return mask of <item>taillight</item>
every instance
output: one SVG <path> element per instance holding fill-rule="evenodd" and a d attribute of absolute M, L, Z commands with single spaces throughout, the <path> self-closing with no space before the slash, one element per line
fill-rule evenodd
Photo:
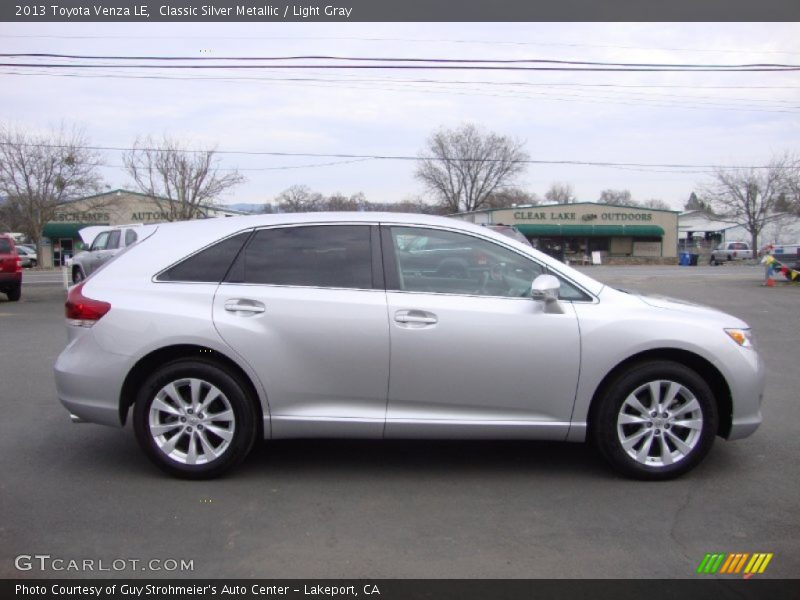
<path fill-rule="evenodd" d="M 22 265 L 21 260 L 18 256 L 16 259 L 15 266 L 15 272 L 17 273 L 21 273 L 22 271 Z"/>
<path fill-rule="evenodd" d="M 65 306 L 65 312 L 68 324 L 76 326 L 87 327 L 91 327 L 111 309 L 111 304 L 106 302 L 86 297 L 81 293 L 85 283 L 84 281 L 70 289 Z"/>

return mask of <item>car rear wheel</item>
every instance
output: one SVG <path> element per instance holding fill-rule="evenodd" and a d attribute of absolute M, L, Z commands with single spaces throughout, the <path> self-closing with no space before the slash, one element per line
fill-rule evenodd
<path fill-rule="evenodd" d="M 21 284 L 17 284 L 9 289 L 6 293 L 9 301 L 19 301 L 21 297 Z"/>
<path fill-rule="evenodd" d="M 134 428 L 138 442 L 149 458 L 158 466 L 172 475 L 190 479 L 205 479 L 219 476 L 239 463 L 247 456 L 255 441 L 257 430 L 257 412 L 254 404 L 237 380 L 227 371 L 214 363 L 198 360 L 178 360 L 163 367 L 150 376 L 140 388 L 134 409 Z"/>
<path fill-rule="evenodd" d="M 712 447 L 717 429 L 717 410 L 713 395 L 707 384 L 696 372 L 681 364 L 669 361 L 653 361 L 639 364 L 622 375 L 612 384 L 597 410 L 592 431 L 594 441 L 602 454 L 616 470 L 628 476 L 648 480 L 662 480 L 676 477 L 690 470 L 699 463 Z"/>

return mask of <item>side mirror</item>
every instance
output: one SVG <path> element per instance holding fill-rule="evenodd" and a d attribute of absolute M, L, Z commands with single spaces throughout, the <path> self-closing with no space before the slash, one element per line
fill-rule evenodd
<path fill-rule="evenodd" d="M 531 297 L 537 301 L 542 301 L 549 304 L 557 301 L 559 296 L 560 282 L 554 275 L 543 274 L 536 277 L 532 283 L 531 292 Z"/>

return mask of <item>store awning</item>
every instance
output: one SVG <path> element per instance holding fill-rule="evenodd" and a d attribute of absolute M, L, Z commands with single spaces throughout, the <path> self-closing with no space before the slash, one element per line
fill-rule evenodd
<path fill-rule="evenodd" d="M 603 236 L 614 237 L 661 237 L 665 234 L 662 227 L 654 225 L 565 225 L 543 224 L 518 224 L 514 226 L 524 235 L 531 236 L 576 237 L 584 236 L 591 237 Z"/>
<path fill-rule="evenodd" d="M 69 238 L 80 240 L 78 232 L 82 228 L 95 225 L 109 225 L 106 223 L 87 223 L 65 222 L 52 222 L 45 224 L 41 236 L 52 239 Z"/>

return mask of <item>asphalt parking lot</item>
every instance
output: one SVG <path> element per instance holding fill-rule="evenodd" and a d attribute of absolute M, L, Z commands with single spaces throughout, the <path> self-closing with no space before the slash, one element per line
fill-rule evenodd
<path fill-rule="evenodd" d="M 138 448 L 131 432 L 87 424 L 73 425 L 55 398 L 51 365 L 64 345 L 63 298 L 57 274 L 27 273 L 22 302 L 9 303 L 0 295 L 0 395 L 4 417 L 0 421 L 0 577 L 173 576 L 191 577 L 336 578 L 519 578 L 566 577 L 691 578 L 706 552 L 771 552 L 775 555 L 763 577 L 796 577 L 800 570 L 800 435 L 798 357 L 800 350 L 800 285 L 779 283 L 775 288 L 760 287 L 764 271 L 756 266 L 719 267 L 589 267 L 581 270 L 614 286 L 670 295 L 717 307 L 745 319 L 752 326 L 768 372 L 763 425 L 752 438 L 730 443 L 719 440 L 705 462 L 683 479 L 662 483 L 633 482 L 618 477 L 585 445 L 520 442 L 423 442 L 285 441 L 261 444 L 243 466 L 226 478 L 208 482 L 175 481 L 152 467 Z M 192 559 L 192 572 L 137 572 L 17 571 L 13 563 L 17 555 L 39 553 L 70 560 Z"/>

